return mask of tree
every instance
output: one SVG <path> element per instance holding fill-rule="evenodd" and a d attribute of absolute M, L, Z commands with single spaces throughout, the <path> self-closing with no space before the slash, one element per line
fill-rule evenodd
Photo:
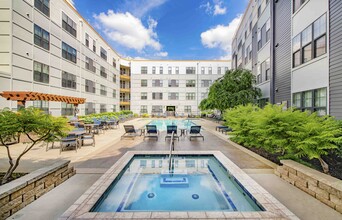
<path fill-rule="evenodd" d="M 217 109 L 222 112 L 227 109 L 232 108 L 239 105 L 246 105 L 255 102 L 256 99 L 261 96 L 261 90 L 255 86 L 255 76 L 248 70 L 242 70 L 231 70 L 227 71 L 223 77 L 215 81 L 212 85 L 209 90 L 208 98 L 201 101 L 199 108 L 202 110 Z"/>
<path fill-rule="evenodd" d="M 22 109 L 17 112 L 9 111 L 11 110 L 5 109 L 0 111 L 0 141 L 1 145 L 5 147 L 7 151 L 8 160 L 10 165 L 5 175 L 2 180 L 2 185 L 9 181 L 12 175 L 15 170 L 19 165 L 20 159 L 38 143 L 51 140 L 52 133 L 54 137 L 63 137 L 71 129 L 67 122 L 67 119 L 59 117 L 54 117 L 50 115 L 44 113 L 40 110 L 35 108 L 28 108 L 26 109 Z M 25 135 L 29 141 L 26 146 L 24 150 L 14 159 L 11 154 L 10 146 L 14 143 L 10 141 L 15 137 L 17 137 L 20 135 Z"/>

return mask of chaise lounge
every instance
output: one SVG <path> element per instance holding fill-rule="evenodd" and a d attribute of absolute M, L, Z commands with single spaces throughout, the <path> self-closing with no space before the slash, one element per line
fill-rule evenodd
<path fill-rule="evenodd" d="M 146 125 L 146 136 L 145 134 L 144 139 L 147 138 L 156 138 L 157 141 L 158 139 L 159 131 L 157 130 L 157 126 L 155 125 Z"/>
<path fill-rule="evenodd" d="M 202 126 L 191 126 L 190 128 L 189 135 L 190 142 L 192 138 L 199 138 L 199 137 L 203 139 L 204 142 L 204 136 L 200 133 L 201 127 Z"/>
<path fill-rule="evenodd" d="M 170 138 L 171 140 L 172 134 L 174 131 L 174 140 L 176 137 L 179 141 L 179 136 L 177 134 L 177 126 L 175 125 L 168 125 L 167 128 L 167 133 L 165 137 L 165 141 L 167 138 Z"/>
<path fill-rule="evenodd" d="M 121 137 L 121 139 L 125 137 L 130 137 L 134 139 L 137 135 L 138 137 L 138 131 L 142 131 L 139 129 L 135 129 L 133 125 L 124 125 L 125 132 Z M 141 137 L 141 134 L 140 135 Z"/>

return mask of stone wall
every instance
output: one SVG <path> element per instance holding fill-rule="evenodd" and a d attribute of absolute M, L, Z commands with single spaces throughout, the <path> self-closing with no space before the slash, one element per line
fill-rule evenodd
<path fill-rule="evenodd" d="M 342 213 L 342 180 L 340 180 L 331 176 L 327 175 L 291 160 L 282 160 L 281 162 L 284 166 L 278 166 L 276 170 L 275 169 L 275 174 L 283 179 L 293 185 L 327 205 L 339 212 Z"/>
<path fill-rule="evenodd" d="M 62 161 L 64 162 L 59 162 L 47 167 L 37 170 L 22 177 L 4 185 L 0 187 L 0 219 L 5 219 L 32 202 L 37 199 L 44 194 L 65 181 L 69 178 L 75 174 L 74 168 L 69 166 L 70 161 Z"/>

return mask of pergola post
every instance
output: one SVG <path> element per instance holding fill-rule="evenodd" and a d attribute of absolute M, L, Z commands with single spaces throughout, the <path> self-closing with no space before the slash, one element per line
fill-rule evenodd
<path fill-rule="evenodd" d="M 75 104 L 74 102 L 74 115 L 76 118 L 79 112 L 78 105 L 79 104 Z"/>
<path fill-rule="evenodd" d="M 20 110 L 25 108 L 26 101 L 24 100 L 17 100 L 17 109 Z"/>

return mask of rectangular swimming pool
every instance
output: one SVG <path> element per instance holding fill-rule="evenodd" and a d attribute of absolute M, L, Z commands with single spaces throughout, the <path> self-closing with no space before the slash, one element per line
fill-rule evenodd
<path fill-rule="evenodd" d="M 190 128 L 190 126 L 197 125 L 191 120 L 180 120 L 160 119 L 156 119 L 158 120 L 153 120 L 148 124 L 151 125 L 156 125 L 158 130 L 162 131 L 166 131 L 167 126 L 170 125 L 175 125 L 179 128 L 177 129 L 184 128 Z"/>
<path fill-rule="evenodd" d="M 236 179 L 227 173 L 220 163 L 216 160 L 214 156 L 184 156 L 180 155 L 173 158 L 173 169 L 169 173 L 168 166 L 168 158 L 164 156 L 135 156 L 120 174 L 120 178 L 117 178 L 100 199 L 98 203 L 91 209 L 96 212 L 114 212 L 137 211 L 239 211 L 259 211 L 264 209 L 256 203 L 254 198 L 240 187 Z"/>

